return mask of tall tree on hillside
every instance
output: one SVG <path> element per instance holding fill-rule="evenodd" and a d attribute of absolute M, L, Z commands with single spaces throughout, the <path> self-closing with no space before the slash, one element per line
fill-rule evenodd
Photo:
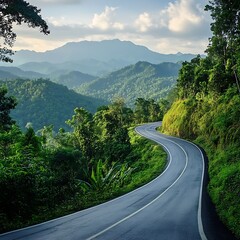
<path fill-rule="evenodd" d="M 13 32 L 13 24 L 21 25 L 22 23 L 26 23 L 28 26 L 33 28 L 38 27 L 40 28 L 40 32 L 42 32 L 45 34 L 49 34 L 48 26 L 46 22 L 42 18 L 40 14 L 41 10 L 36 7 L 31 5 L 27 2 L 23 0 L 0 0 L 0 37 L 3 38 L 2 42 L 0 45 L 0 61 L 11 62 L 13 61 L 8 55 L 12 55 L 15 53 L 11 49 L 13 46 L 17 36 L 15 32 Z"/>
<path fill-rule="evenodd" d="M 148 109 L 148 101 L 143 98 L 137 98 L 135 102 L 135 109 L 134 113 L 135 117 L 135 121 L 138 123 L 143 123 L 148 121 L 149 112 Z"/>
<path fill-rule="evenodd" d="M 66 122 L 69 126 L 73 128 L 73 143 L 75 147 L 82 151 L 82 152 L 84 156 L 88 161 L 93 157 L 94 153 L 94 131 L 93 127 L 92 114 L 83 108 L 77 108 L 75 109 L 74 110 L 74 114 L 75 113 L 70 120 L 66 121 Z"/>
<path fill-rule="evenodd" d="M 1 87 L 0 90 L 0 131 L 4 130 L 8 130 L 10 127 L 14 122 L 11 118 L 10 115 L 10 111 L 15 108 L 15 107 L 17 104 L 16 99 L 10 96 L 7 96 L 7 90 L 5 87 Z"/>
<path fill-rule="evenodd" d="M 94 116 L 94 121 L 99 137 L 99 143 L 102 148 L 101 151 L 101 158 L 104 159 L 104 158 L 108 160 L 108 162 L 120 161 L 124 161 L 126 157 L 130 152 L 131 149 L 130 140 L 127 129 L 131 123 L 133 114 L 131 109 L 127 108 L 124 103 L 123 99 L 116 99 L 112 104 L 107 107 L 99 109 L 99 110 Z"/>
<path fill-rule="evenodd" d="M 211 25 L 211 29 L 213 33 L 213 36 L 210 40 L 210 44 L 207 50 L 208 54 L 213 60 L 215 64 L 219 66 L 219 69 L 224 69 L 230 85 L 235 80 L 240 92 L 239 83 L 239 78 L 236 72 L 240 73 L 240 10 L 240 5 L 238 0 L 211 0 L 204 10 L 210 11 L 212 17 L 214 21 Z M 232 77 L 228 78 L 231 73 Z M 218 73 L 218 70 L 215 72 Z"/>
<path fill-rule="evenodd" d="M 205 8 L 207 11 L 211 11 L 211 15 L 214 21 L 211 25 L 211 29 L 213 33 L 213 37 L 210 40 L 210 46 L 208 49 L 209 53 L 213 49 L 218 47 L 218 51 L 214 51 L 214 53 L 223 56 L 225 61 L 226 61 L 229 56 L 235 48 L 240 42 L 240 6 L 238 0 L 214 0 L 209 3 Z"/>

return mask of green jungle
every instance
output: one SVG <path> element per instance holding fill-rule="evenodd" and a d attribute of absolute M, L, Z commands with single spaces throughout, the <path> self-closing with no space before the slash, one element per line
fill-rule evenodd
<path fill-rule="evenodd" d="M 56 132 L 53 125 L 45 126 L 36 132 L 30 123 L 26 125 L 26 130 L 22 130 L 10 115 L 10 111 L 16 107 L 17 103 L 15 98 L 9 94 L 4 83 L 0 90 L 0 188 L 5 190 L 1 192 L 0 203 L 0 232 L 6 231 L 36 223 L 95 205 L 132 190 L 156 177 L 164 169 L 167 157 L 165 152 L 158 146 L 138 136 L 134 131 L 134 126 L 141 123 L 163 120 L 161 131 L 193 141 L 203 147 L 209 158 L 209 175 L 210 179 L 208 190 L 220 218 L 239 239 L 240 237 L 240 135 L 240 11 L 238 1 L 220 1 L 216 0 L 211 2 L 206 6 L 206 10 L 211 12 L 213 21 L 211 25 L 212 35 L 204 58 L 198 56 L 189 62 L 183 62 L 178 77 L 176 85 L 173 89 L 168 100 L 162 99 L 156 100 L 152 99 L 136 98 L 133 109 L 126 107 L 124 101 L 120 98 L 114 100 L 111 104 L 99 106 L 94 113 L 82 107 L 75 108 L 73 113 L 66 122 L 70 131 L 61 128 Z"/>
<path fill-rule="evenodd" d="M 166 162 L 166 153 L 158 146 L 144 139 L 136 134 L 131 126 L 141 123 L 161 119 L 166 108 L 167 102 L 162 100 L 159 104 L 152 100 L 137 99 L 135 105 L 135 112 L 126 107 L 123 100 L 119 99 L 107 106 L 100 106 L 94 115 L 83 108 L 75 108 L 73 116 L 66 122 L 71 129 L 68 133 L 61 127 L 57 133 L 53 131 L 53 125 L 45 126 L 36 133 L 32 127 L 31 123 L 27 124 L 26 130 L 22 131 L 18 125 L 13 121 L 9 113 L 16 105 L 16 99 L 7 95 L 6 87 L 0 87 L 0 100 L 1 106 L 0 119 L 0 189 L 3 189 L 0 199 L 0 231 L 2 232 L 36 223 L 92 206 L 113 198 L 130 191 L 156 177 L 164 169 Z"/>

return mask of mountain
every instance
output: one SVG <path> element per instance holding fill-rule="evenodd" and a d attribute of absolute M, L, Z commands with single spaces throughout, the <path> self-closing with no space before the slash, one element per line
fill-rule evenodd
<path fill-rule="evenodd" d="M 144 46 L 136 45 L 129 41 L 122 41 L 115 39 L 116 40 L 92 41 L 70 42 L 56 49 L 44 52 L 39 52 L 23 50 L 18 51 L 13 57 L 15 67 L 20 65 L 21 70 L 36 71 L 36 67 L 37 63 L 41 63 L 38 67 L 38 72 L 46 74 L 51 72 L 51 69 L 56 70 L 55 68 L 73 71 L 78 71 L 92 75 L 102 76 L 109 72 L 117 70 L 128 65 L 137 63 L 139 61 L 146 61 L 154 64 L 158 64 L 164 62 L 171 62 L 188 61 L 197 55 L 180 53 L 174 54 L 161 54 L 150 50 Z M 31 62 L 32 68 L 29 64 L 27 69 L 23 64 Z M 40 65 L 45 67 L 41 69 Z"/>
<path fill-rule="evenodd" d="M 49 77 L 51 80 L 52 81 L 63 85 L 68 87 L 70 89 L 78 87 L 85 83 L 89 82 L 97 78 L 97 77 L 89 75 L 90 74 L 85 74 L 81 72 L 77 71 L 71 71 L 64 74 L 64 73 L 59 75 L 59 72 L 52 73 Z"/>
<path fill-rule="evenodd" d="M 19 77 L 15 75 L 10 72 L 2 70 L 0 70 L 0 79 L 4 80 L 15 79 Z"/>
<path fill-rule="evenodd" d="M 8 89 L 10 95 L 15 96 L 18 102 L 18 104 L 11 114 L 12 118 L 17 121 L 18 124 L 23 130 L 28 122 L 32 123 L 35 130 L 41 129 L 44 125 L 48 125 L 53 124 L 56 131 L 60 128 L 68 129 L 68 127 L 65 123 L 65 121 L 71 118 L 74 113 L 74 109 L 77 107 L 83 107 L 93 113 L 99 106 L 107 104 L 107 103 L 99 99 L 83 96 L 71 90 L 67 89 L 67 87 L 57 84 L 47 80 L 27 80 L 17 79 L 19 80 L 4 81 L 0 81 L 0 85 L 6 85 Z"/>
<path fill-rule="evenodd" d="M 29 70 L 43 74 L 49 74 L 55 71 L 60 70 L 56 65 L 48 62 L 27 62 L 17 67 L 24 71 L 29 71 Z"/>
<path fill-rule="evenodd" d="M 55 67 L 55 71 L 50 74 L 43 74 L 44 70 L 44 66 L 48 66 L 47 65 L 46 63 L 42 63 L 41 65 L 40 63 L 40 69 L 42 66 L 42 73 L 31 71 L 23 71 L 22 69 L 15 67 L 6 67 L 0 66 L 0 80 L 14 80 L 19 78 L 26 79 L 41 79 L 39 78 L 49 79 L 54 82 L 61 84 L 68 87 L 70 89 L 78 87 L 85 83 L 97 78 L 96 76 L 92 76 L 78 71 L 74 71 L 58 70 Z M 34 66 L 34 70 L 36 71 L 40 70 L 37 65 L 30 63 L 29 63 L 24 65 L 24 68 L 27 69 L 29 65 Z M 54 70 L 54 68 L 51 69 Z"/>
<path fill-rule="evenodd" d="M 29 70 L 37 72 L 44 74 L 52 75 L 52 73 L 61 72 L 66 71 L 64 72 L 73 71 L 78 71 L 89 74 L 98 76 L 103 75 L 110 72 L 114 70 L 116 70 L 126 65 L 126 64 L 123 63 L 118 61 L 111 61 L 107 63 L 103 61 L 101 61 L 94 59 L 82 59 L 84 60 L 74 61 L 70 61 L 61 63 L 39 62 L 29 62 L 19 65 L 18 67 L 23 70 Z"/>
<path fill-rule="evenodd" d="M 167 93 L 172 89 L 176 82 L 177 77 L 181 64 L 177 63 L 169 63 L 153 64 L 146 62 L 139 62 L 135 64 L 128 66 L 117 71 L 113 72 L 106 76 L 95 80 L 87 84 L 83 84 L 80 88 L 76 89 L 76 91 L 82 94 L 90 96 L 94 96 L 100 98 L 110 101 L 116 97 L 121 97 L 125 99 L 125 103 L 132 108 L 136 99 L 141 97 L 146 99 L 150 98 L 157 99 L 166 97 Z"/>
<path fill-rule="evenodd" d="M 0 79 L 9 79 L 24 78 L 28 78 L 33 79 L 45 77 L 46 76 L 42 74 L 37 72 L 29 71 L 24 71 L 19 68 L 15 67 L 0 66 Z M 6 74 L 7 73 L 9 74 Z"/>

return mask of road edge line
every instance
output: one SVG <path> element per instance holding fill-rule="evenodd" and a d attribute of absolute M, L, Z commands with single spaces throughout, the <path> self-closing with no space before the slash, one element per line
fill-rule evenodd
<path fill-rule="evenodd" d="M 171 140 L 166 138 L 165 140 L 166 140 L 173 143 L 179 147 L 184 153 L 186 157 L 186 162 L 184 168 L 181 173 L 173 183 L 159 195 L 154 199 L 150 202 L 141 208 L 129 215 L 115 223 L 101 231 L 94 235 L 86 239 L 87 240 L 92 240 L 110 230 L 118 225 L 134 216 L 145 209 L 149 206 L 153 204 L 155 202 L 161 197 L 170 189 L 177 183 L 184 173 L 185 172 L 188 165 L 188 156 L 186 152 L 181 145 Z M 171 163 L 172 156 L 170 152 L 167 147 L 163 144 L 153 139 L 148 138 L 149 139 L 155 142 L 164 147 L 165 151 L 166 149 L 170 157 L 170 161 Z M 138 134 L 146 138 L 144 135 L 140 134 Z"/>

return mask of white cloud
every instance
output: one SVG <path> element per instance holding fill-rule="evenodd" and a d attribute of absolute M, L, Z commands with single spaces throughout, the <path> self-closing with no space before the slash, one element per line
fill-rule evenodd
<path fill-rule="evenodd" d="M 62 26 L 66 25 L 66 18 L 62 16 L 63 17 L 58 18 L 52 17 L 47 18 L 48 23 L 50 23 L 54 26 Z"/>
<path fill-rule="evenodd" d="M 185 32 L 191 30 L 192 28 L 200 25 L 203 19 L 202 14 L 199 9 L 197 3 L 192 0 L 180 0 L 172 4 L 171 1 L 166 11 L 168 15 L 169 21 L 168 19 L 168 24 L 169 30 L 173 31 L 174 32 Z"/>
<path fill-rule="evenodd" d="M 156 42 L 154 49 L 155 51 L 163 53 L 175 53 L 179 52 L 186 53 L 191 53 L 200 54 L 204 53 L 204 49 L 205 50 L 208 43 L 208 39 L 199 39 L 193 40 L 195 41 L 185 39 L 169 38 L 163 38 Z"/>
<path fill-rule="evenodd" d="M 123 24 L 119 22 L 114 22 L 116 23 L 112 23 L 114 24 L 112 25 L 114 29 L 123 30 L 124 28 L 124 24 Z"/>
<path fill-rule="evenodd" d="M 99 14 L 95 13 L 90 26 L 93 28 L 97 28 L 101 30 L 107 30 L 111 28 L 115 29 L 122 30 L 124 29 L 124 25 L 122 23 L 114 21 L 115 13 L 116 8 L 112 7 L 110 7 L 106 6 L 104 11 L 103 12 Z"/>
<path fill-rule="evenodd" d="M 139 31 L 144 32 L 145 32 L 150 29 L 153 25 L 151 17 L 149 13 L 145 12 L 141 14 L 140 14 L 138 18 L 136 19 L 135 24 L 135 25 Z"/>
<path fill-rule="evenodd" d="M 155 36 L 159 35 L 165 37 L 183 37 L 181 36 L 193 37 L 203 35 L 206 31 L 202 31 L 203 27 L 208 29 L 206 17 L 206 13 L 200 8 L 199 4 L 194 0 L 178 0 L 174 2 L 169 2 L 165 9 L 161 9 L 158 13 L 156 12 L 151 13 L 145 12 L 139 15 L 135 21 L 134 25 L 136 28 L 136 30 L 146 34 L 152 34 Z"/>
<path fill-rule="evenodd" d="M 42 51 L 54 48 L 54 46 L 58 47 L 69 41 L 96 40 L 111 39 L 118 38 L 121 40 L 127 40 L 132 41 L 137 44 L 144 45 L 148 47 L 152 50 L 164 53 L 174 53 L 180 51 L 182 52 L 203 53 L 207 46 L 208 38 L 210 36 L 209 23 L 209 19 L 203 11 L 199 9 L 199 2 L 192 0 L 177 0 L 174 3 L 170 3 L 163 9 L 156 9 L 149 11 L 138 12 L 132 15 L 126 14 L 123 9 L 110 6 L 106 6 L 99 11 L 95 9 L 90 13 L 86 14 L 87 18 L 84 19 L 82 14 L 80 14 L 80 8 L 78 15 L 68 15 L 67 12 L 62 12 L 57 15 L 53 15 L 46 18 L 50 28 L 51 34 L 47 36 L 39 33 L 39 29 L 30 29 L 25 26 L 18 26 L 17 30 L 18 37 L 15 46 L 18 50 L 22 47 Z M 27 41 L 24 46 L 24 39 L 32 39 Z M 79 11 L 75 7 L 75 12 Z"/>

